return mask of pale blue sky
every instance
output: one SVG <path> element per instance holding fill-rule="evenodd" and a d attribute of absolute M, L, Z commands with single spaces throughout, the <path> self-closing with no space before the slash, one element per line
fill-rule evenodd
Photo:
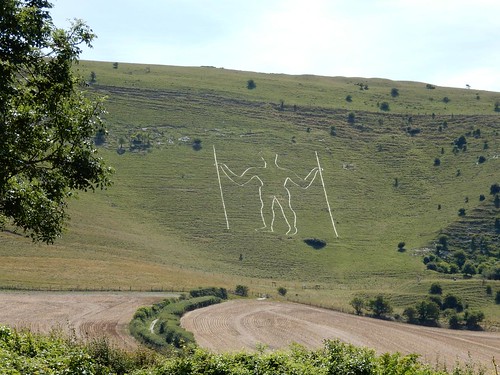
<path fill-rule="evenodd" d="M 56 26 L 68 28 L 68 19 L 82 18 L 98 35 L 91 50 L 85 49 L 80 58 L 91 60 L 189 66 L 205 65 L 257 72 L 359 77 L 374 77 L 425 82 L 437 85 L 465 88 L 466 83 L 474 89 L 500 92 L 500 0 L 155 0 L 145 1 L 129 0 L 52 0 L 54 7 L 51 12 Z"/>

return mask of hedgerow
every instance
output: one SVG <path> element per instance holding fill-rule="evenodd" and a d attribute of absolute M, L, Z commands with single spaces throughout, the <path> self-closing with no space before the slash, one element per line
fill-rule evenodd
<path fill-rule="evenodd" d="M 377 356 L 373 350 L 358 347 L 335 340 L 326 340 L 322 349 L 310 350 L 298 345 L 292 345 L 289 349 L 271 352 L 245 352 L 216 354 L 192 345 L 188 345 L 179 351 L 162 356 L 141 349 L 137 352 L 127 352 L 109 345 L 106 339 L 96 340 L 86 344 L 67 339 L 60 334 L 41 335 L 25 330 L 20 331 L 0 326 L 0 373 L 12 375 L 31 374 L 58 375 L 80 374 L 95 375 L 115 374 L 146 375 L 169 375 L 234 374 L 243 375 L 258 374 L 265 375 L 284 374 L 318 375 L 335 374 L 372 375 L 465 375 L 485 374 L 483 370 L 470 365 L 448 371 L 435 369 L 419 362 L 417 355 L 385 354 Z"/>

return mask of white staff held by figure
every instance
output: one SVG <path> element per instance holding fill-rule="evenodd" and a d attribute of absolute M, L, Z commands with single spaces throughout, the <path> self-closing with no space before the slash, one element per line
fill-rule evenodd
<path fill-rule="evenodd" d="M 316 152 L 316 157 L 318 166 L 312 169 L 305 178 L 301 178 L 295 173 L 289 169 L 283 168 L 278 165 L 278 154 L 275 154 L 274 163 L 268 164 L 262 156 L 263 166 L 259 167 L 252 167 L 248 168 L 239 175 L 234 172 L 224 163 L 218 163 L 214 145 L 214 157 L 223 208 L 225 216 L 227 229 L 229 229 L 229 222 L 226 209 L 221 182 L 221 175 L 220 171 L 230 180 L 241 187 L 255 180 L 259 183 L 259 197 L 261 205 L 260 212 L 263 226 L 256 230 L 265 230 L 274 231 L 274 224 L 276 216 L 276 210 L 279 209 L 288 227 L 287 235 L 295 235 L 297 232 L 297 216 L 295 211 L 292 206 L 292 196 L 289 188 L 290 184 L 297 186 L 303 189 L 308 189 L 319 174 L 323 188 L 333 228 L 336 236 L 338 237 L 326 191 L 323 177 L 318 155 Z M 265 220 L 270 214 L 271 220 Z"/>

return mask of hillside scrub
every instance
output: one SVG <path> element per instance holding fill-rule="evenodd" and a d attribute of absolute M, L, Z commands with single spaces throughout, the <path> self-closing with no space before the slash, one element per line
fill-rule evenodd
<path fill-rule="evenodd" d="M 417 355 L 384 354 L 377 356 L 373 350 L 357 347 L 337 341 L 326 340 L 323 348 L 310 351 L 298 345 L 292 345 L 288 350 L 271 352 L 214 354 L 194 346 L 188 346 L 177 353 L 162 357 L 142 349 L 133 353 L 113 348 L 105 339 L 91 342 L 86 344 L 65 338 L 59 334 L 43 335 L 35 334 L 29 331 L 19 331 L 0 325 L 0 374 L 31 374 L 40 373 L 53 375 L 74 374 L 93 374 L 97 375 L 118 374 L 143 375 L 192 374 L 309 374 L 313 375 L 330 374 L 356 374 L 371 375 L 394 374 L 417 375 L 471 375 L 485 373 L 480 369 L 471 365 L 463 368 L 457 368 L 449 372 L 445 370 L 437 370 L 420 363 Z"/>

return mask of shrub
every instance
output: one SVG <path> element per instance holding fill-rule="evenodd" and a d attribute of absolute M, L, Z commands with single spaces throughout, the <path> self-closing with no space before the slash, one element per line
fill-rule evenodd
<path fill-rule="evenodd" d="M 458 329 L 461 327 L 462 319 L 456 312 L 453 312 L 449 317 L 448 321 L 449 327 L 449 328 L 454 329 Z"/>
<path fill-rule="evenodd" d="M 196 139 L 193 141 L 192 148 L 196 151 L 198 151 L 202 149 L 202 144 L 201 146 L 202 141 L 200 139 Z"/>
<path fill-rule="evenodd" d="M 490 185 L 490 195 L 495 195 L 499 193 L 500 193 L 500 185 L 497 183 Z"/>
<path fill-rule="evenodd" d="M 189 292 L 191 297 L 212 296 L 214 296 L 223 299 L 227 299 L 227 290 L 224 288 L 218 288 L 213 287 L 209 288 L 203 288 L 192 290 Z"/>
<path fill-rule="evenodd" d="M 241 285 L 236 285 L 235 292 L 235 294 L 243 297 L 247 297 L 248 295 L 249 288 L 247 286 Z"/>
<path fill-rule="evenodd" d="M 351 111 L 348 115 L 348 117 L 347 122 L 351 124 L 354 124 L 355 122 L 355 114 L 352 112 Z"/>
<path fill-rule="evenodd" d="M 347 95 L 345 99 L 347 102 L 352 102 L 352 96 L 351 95 Z"/>
<path fill-rule="evenodd" d="M 440 166 L 441 162 L 442 161 L 438 158 L 435 158 L 434 161 L 434 166 Z"/>
<path fill-rule="evenodd" d="M 452 309 L 458 312 L 464 311 L 463 310 L 463 305 L 459 298 L 453 295 L 449 294 L 447 294 L 444 299 L 443 301 L 442 308 L 444 310 L 448 309 Z"/>
<path fill-rule="evenodd" d="M 442 288 L 440 284 L 438 283 L 432 283 L 429 292 L 431 294 L 437 294 L 441 295 L 442 293 Z"/>
<path fill-rule="evenodd" d="M 440 308 L 435 302 L 431 301 L 421 301 L 416 307 L 418 314 L 418 319 L 421 324 L 430 325 L 437 325 L 437 321 L 439 317 L 440 312 Z"/>
<path fill-rule="evenodd" d="M 253 79 L 251 79 L 247 81 L 247 89 L 251 90 L 256 88 L 256 84 Z"/>
<path fill-rule="evenodd" d="M 444 97 L 442 100 L 445 104 L 450 102 L 450 99 L 448 97 Z"/>
<path fill-rule="evenodd" d="M 464 316 L 465 324 L 468 329 L 475 330 L 479 329 L 480 327 L 479 323 L 483 321 L 485 317 L 484 313 L 482 311 L 478 310 L 466 310 L 464 314 Z"/>
<path fill-rule="evenodd" d="M 461 216 L 462 217 L 466 215 L 466 211 L 465 208 L 460 208 L 458 211 L 458 216 Z"/>
<path fill-rule="evenodd" d="M 350 301 L 350 305 L 354 308 L 356 315 L 362 315 L 362 311 L 365 307 L 365 303 L 363 299 L 359 297 L 355 297 Z"/>
<path fill-rule="evenodd" d="M 380 105 L 380 109 L 384 111 L 389 111 L 390 109 L 389 103 L 387 102 L 382 102 Z"/>
<path fill-rule="evenodd" d="M 481 156 L 478 157 L 478 164 L 481 164 L 485 162 L 486 160 L 486 158 L 485 157 L 481 155 Z"/>
<path fill-rule="evenodd" d="M 394 98 L 398 96 L 399 96 L 399 90 L 396 88 L 392 88 L 391 91 L 391 96 Z"/>
<path fill-rule="evenodd" d="M 416 308 L 414 307 L 407 307 L 403 312 L 403 316 L 405 316 L 407 320 L 408 323 L 414 324 L 418 323 L 418 318 L 417 320 L 418 313 Z"/>
<path fill-rule="evenodd" d="M 477 272 L 477 270 L 474 264 L 469 260 L 467 260 L 464 265 L 462 269 L 462 273 L 466 275 L 470 275 L 471 276 L 476 274 Z"/>
<path fill-rule="evenodd" d="M 496 291 L 495 299 L 495 303 L 498 304 L 500 304 L 500 291 Z"/>
<path fill-rule="evenodd" d="M 406 250 L 405 247 L 405 242 L 399 242 L 398 245 L 398 251 L 400 252 L 404 252 Z"/>
<path fill-rule="evenodd" d="M 287 294 L 287 289 L 283 287 L 278 287 L 277 292 L 278 290 L 279 295 L 284 296 Z"/>
<path fill-rule="evenodd" d="M 370 300 L 368 304 L 369 309 L 372 311 L 374 316 L 378 318 L 384 317 L 388 314 L 392 313 L 393 310 L 388 301 L 387 302 L 381 294 L 374 299 Z"/>

